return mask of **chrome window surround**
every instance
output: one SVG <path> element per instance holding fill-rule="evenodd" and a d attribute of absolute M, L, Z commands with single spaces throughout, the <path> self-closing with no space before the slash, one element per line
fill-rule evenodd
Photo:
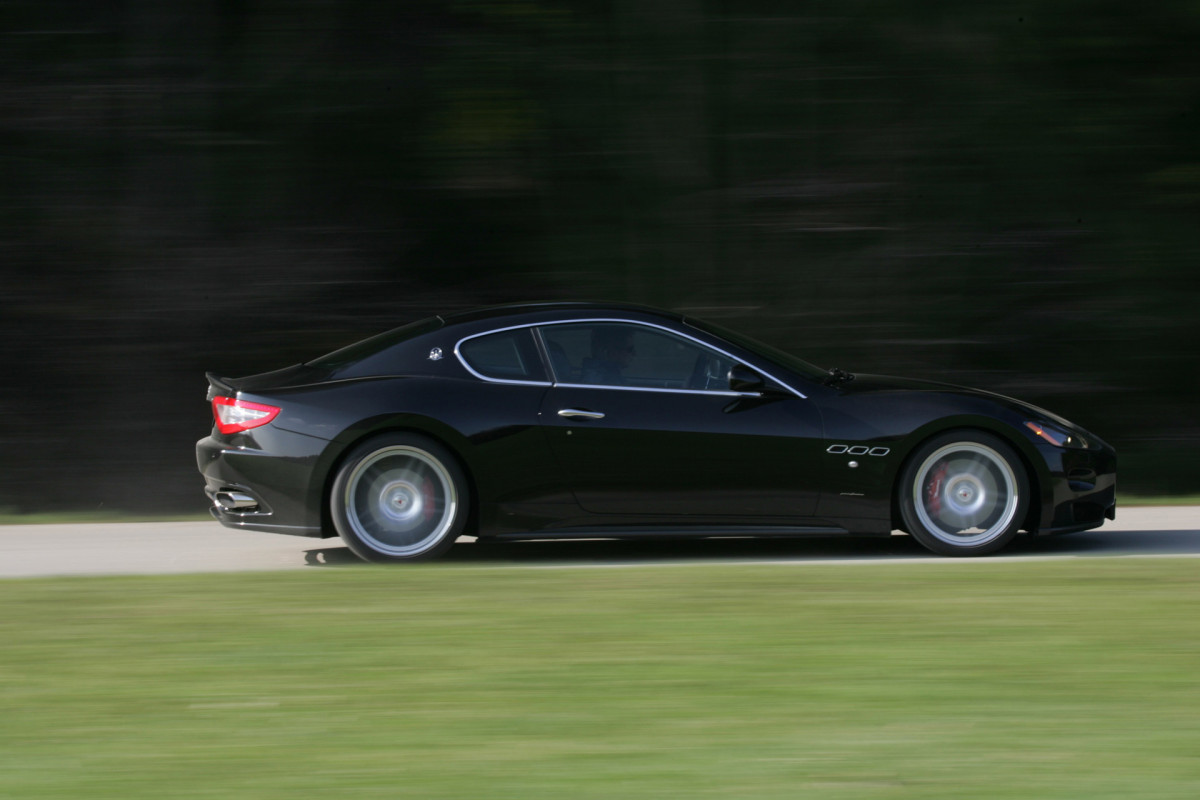
<path fill-rule="evenodd" d="M 457 359 L 470 374 L 484 382 L 513 385 L 544 386 L 548 387 L 554 385 L 551 381 L 541 381 L 506 379 L 488 377 L 479 372 L 469 364 L 461 352 L 461 347 L 464 343 L 474 339 L 515 330 L 535 327 L 532 325 L 526 324 L 500 328 L 464 337 L 455 344 L 454 353 Z M 538 348 L 542 347 L 541 342 L 535 342 Z M 542 363 L 543 371 L 547 370 L 546 365 Z"/>
<path fill-rule="evenodd" d="M 499 328 L 464 337 L 455 345 L 454 352 L 458 360 L 471 375 L 485 382 L 503 384 L 538 386 L 559 386 L 575 388 L 590 388 L 623 391 L 681 394 L 700 394 L 735 397 L 761 397 L 760 393 L 749 393 L 700 389 L 678 389 L 646 387 L 614 386 L 610 385 L 539 381 L 531 381 L 491 378 L 483 375 L 469 365 L 460 350 L 462 344 L 472 339 L 513 330 L 527 328 L 532 329 L 539 348 L 545 353 L 546 347 L 538 329 L 556 326 L 592 323 L 614 323 L 638 326 L 660 330 L 672 335 L 688 340 L 705 349 L 716 352 L 738 364 L 745 364 L 745 360 L 688 334 L 663 325 L 647 322 L 616 318 L 586 318 L 582 319 L 529 323 Z M 756 367 L 750 367 L 801 399 L 808 399 L 806 395 L 769 373 Z M 548 366 L 551 375 L 553 366 Z"/>

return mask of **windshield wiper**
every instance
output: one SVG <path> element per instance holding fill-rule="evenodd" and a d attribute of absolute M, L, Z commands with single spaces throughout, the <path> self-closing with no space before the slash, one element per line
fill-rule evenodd
<path fill-rule="evenodd" d="M 826 385 L 833 385 L 839 383 L 852 381 L 855 377 L 853 374 L 836 367 L 828 369 L 828 375 L 823 382 Z"/>

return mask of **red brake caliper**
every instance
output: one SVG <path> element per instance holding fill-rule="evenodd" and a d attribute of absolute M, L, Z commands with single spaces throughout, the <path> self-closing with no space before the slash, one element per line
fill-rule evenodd
<path fill-rule="evenodd" d="M 943 463 L 931 476 L 927 488 L 927 498 L 926 507 L 931 513 L 936 514 L 940 512 L 941 506 L 940 491 L 947 472 L 947 467 Z"/>
<path fill-rule="evenodd" d="M 421 490 L 424 500 L 424 516 L 425 522 L 433 519 L 437 512 L 435 507 L 436 498 L 432 481 L 427 478 L 421 483 Z"/>

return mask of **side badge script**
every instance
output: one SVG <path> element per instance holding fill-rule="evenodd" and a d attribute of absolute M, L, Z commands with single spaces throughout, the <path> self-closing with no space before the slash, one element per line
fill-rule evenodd
<path fill-rule="evenodd" d="M 869 447 L 860 445 L 852 446 L 841 444 L 836 444 L 828 447 L 826 452 L 832 454 L 867 455 L 879 457 L 889 455 L 890 449 L 886 447 Z"/>

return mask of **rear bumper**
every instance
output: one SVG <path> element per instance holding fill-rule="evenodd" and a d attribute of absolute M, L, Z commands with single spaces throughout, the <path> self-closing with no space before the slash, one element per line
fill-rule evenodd
<path fill-rule="evenodd" d="M 197 465 L 205 481 L 205 492 L 212 503 L 209 513 L 226 527 L 327 539 L 334 534 L 324 532 L 321 517 L 321 485 L 314 475 L 314 467 L 327 442 L 287 431 L 274 431 L 266 436 L 270 441 L 252 441 L 247 437 L 237 445 L 210 436 L 198 441 L 196 447 Z"/>
<path fill-rule="evenodd" d="M 214 498 L 214 505 L 209 509 L 211 516 L 225 526 L 231 528 L 284 534 L 315 538 L 328 538 L 319 527 L 278 524 L 270 522 L 271 514 L 231 511 L 224 508 Z M 206 487 L 206 493 L 213 499 L 213 487 Z"/>

